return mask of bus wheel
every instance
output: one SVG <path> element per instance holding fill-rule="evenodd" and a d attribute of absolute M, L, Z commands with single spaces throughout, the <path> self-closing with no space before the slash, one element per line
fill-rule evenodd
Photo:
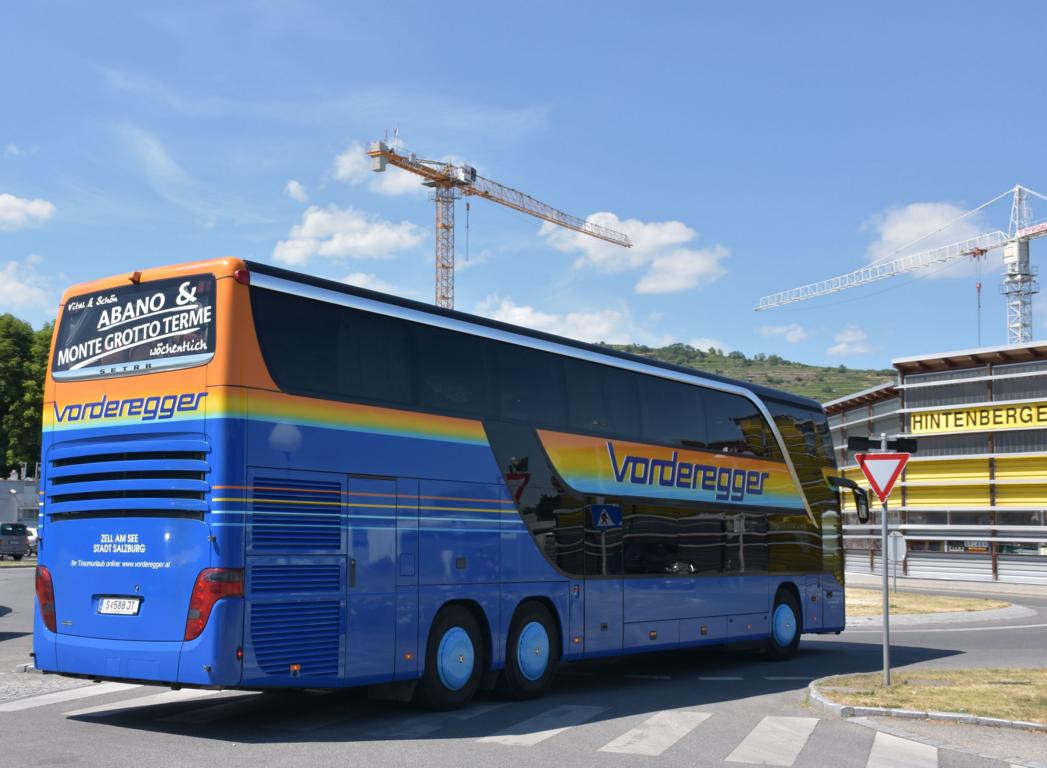
<path fill-rule="evenodd" d="M 419 705 L 436 710 L 447 710 L 461 707 L 472 699 L 479 685 L 484 668 L 484 651 L 478 624 L 473 615 L 462 606 L 449 606 L 441 611 L 433 622 L 427 646 L 424 672 L 415 695 L 415 700 Z"/>
<path fill-rule="evenodd" d="M 521 606 L 513 620 L 508 637 L 505 667 L 499 679 L 499 691 L 509 697 L 516 699 L 535 698 L 545 693 L 551 685 L 559 658 L 559 637 L 554 620 L 545 606 L 536 602 L 529 602 Z"/>
<path fill-rule="evenodd" d="M 773 660 L 785 660 L 793 656 L 799 644 L 801 631 L 800 610 L 795 596 L 789 590 L 779 590 L 776 596 L 771 619 L 771 634 L 768 640 L 766 652 L 767 657 Z"/>

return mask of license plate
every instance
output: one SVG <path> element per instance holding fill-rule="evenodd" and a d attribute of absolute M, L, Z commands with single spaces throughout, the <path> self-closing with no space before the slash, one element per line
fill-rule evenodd
<path fill-rule="evenodd" d="M 137 615 L 140 604 L 140 598 L 119 598 L 108 597 L 100 599 L 98 611 L 101 614 L 132 615 Z"/>

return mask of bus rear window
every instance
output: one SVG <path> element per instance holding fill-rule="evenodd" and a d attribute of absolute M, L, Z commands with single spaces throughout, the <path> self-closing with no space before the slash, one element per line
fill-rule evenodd
<path fill-rule="evenodd" d="M 210 360 L 214 352 L 215 317 L 214 312 L 215 278 L 208 274 L 152 281 L 147 283 L 131 284 L 75 297 L 66 303 L 58 331 L 52 363 L 52 374 L 55 381 L 147 373 L 202 364 Z"/>

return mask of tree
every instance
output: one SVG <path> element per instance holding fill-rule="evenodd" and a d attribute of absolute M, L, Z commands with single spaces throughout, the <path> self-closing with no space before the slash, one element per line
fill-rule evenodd
<path fill-rule="evenodd" d="M 43 387 L 53 326 L 49 324 L 34 332 L 31 326 L 9 314 L 0 315 L 0 471 L 6 476 L 24 461 L 32 468 L 39 459 Z"/>
<path fill-rule="evenodd" d="M 29 352 L 24 361 L 21 394 L 4 418 L 2 430 L 7 439 L 5 460 L 9 468 L 25 461 L 30 469 L 39 461 L 41 449 L 41 424 L 44 382 L 49 359 L 49 352 L 54 323 L 48 323 L 32 334 Z"/>

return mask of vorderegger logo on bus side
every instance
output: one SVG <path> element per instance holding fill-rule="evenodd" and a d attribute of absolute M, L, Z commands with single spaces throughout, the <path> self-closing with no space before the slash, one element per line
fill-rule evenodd
<path fill-rule="evenodd" d="M 68 404 L 60 408 L 57 402 L 53 403 L 54 416 L 57 423 L 62 423 L 138 417 L 140 421 L 167 420 L 180 413 L 194 412 L 199 410 L 203 399 L 207 396 L 206 392 L 171 394 L 120 399 L 110 399 L 105 395 L 97 402 Z"/>
<path fill-rule="evenodd" d="M 680 461 L 678 451 L 673 451 L 670 459 L 659 459 L 640 455 L 624 454 L 619 462 L 613 443 L 608 441 L 606 445 L 611 468 L 616 482 L 645 486 L 676 487 L 686 489 L 700 489 L 714 494 L 717 501 L 743 502 L 747 495 L 763 495 L 765 482 L 771 473 L 740 468 L 710 465 Z"/>

